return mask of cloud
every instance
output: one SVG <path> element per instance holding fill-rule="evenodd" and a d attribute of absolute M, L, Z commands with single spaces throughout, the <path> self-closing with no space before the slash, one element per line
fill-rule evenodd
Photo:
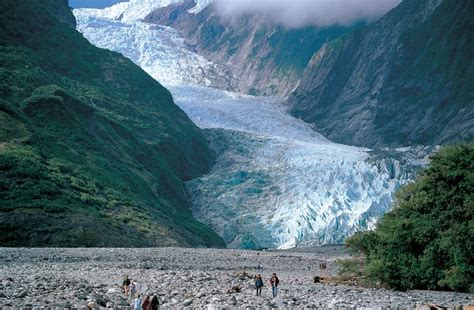
<path fill-rule="evenodd" d="M 372 20 L 381 16 L 400 3 L 402 0 L 217 0 L 215 4 L 219 14 L 225 17 L 236 16 L 253 12 L 258 12 L 266 14 L 275 22 L 280 23 L 290 28 L 296 28 L 308 25 L 313 25 L 317 26 L 348 25 L 361 20 Z"/>

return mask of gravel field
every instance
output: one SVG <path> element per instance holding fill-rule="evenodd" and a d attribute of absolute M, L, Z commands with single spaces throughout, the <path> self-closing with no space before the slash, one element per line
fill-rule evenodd
<path fill-rule="evenodd" d="M 382 289 L 372 289 L 343 285 L 313 283 L 312 278 L 316 275 L 325 276 L 337 273 L 336 259 L 347 256 L 342 247 L 334 246 L 301 251 L 252 251 L 215 249 L 159 248 L 146 249 L 84 248 L 67 249 L 63 248 L 0 248 L 0 304 L 2 308 L 17 307 L 31 308 L 38 307 L 77 308 L 87 309 L 85 305 L 129 309 L 129 304 L 120 287 L 125 274 L 136 281 L 141 292 L 159 295 L 161 309 L 182 309 L 277 308 L 392 309 L 396 308 L 407 309 L 430 303 L 448 307 L 464 306 L 474 299 L 474 295 L 450 292 L 415 291 L 401 292 Z M 259 263 L 263 265 L 262 275 L 266 283 L 261 297 L 255 296 L 254 281 L 251 277 L 256 274 L 256 267 Z M 272 272 L 276 272 L 280 280 L 278 298 L 273 298 L 267 281 Z M 318 265 L 324 261 L 328 269 L 320 270 Z M 240 292 L 228 292 L 238 285 Z"/>

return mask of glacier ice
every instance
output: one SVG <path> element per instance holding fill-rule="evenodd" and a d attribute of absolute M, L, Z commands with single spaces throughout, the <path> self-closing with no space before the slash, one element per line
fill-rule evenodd
<path fill-rule="evenodd" d="M 110 17 L 106 14 L 98 14 L 99 9 L 74 9 L 77 22 L 77 29 L 92 43 L 99 47 L 116 51 L 135 62 L 149 74 L 162 83 L 170 85 L 177 84 L 192 84 L 214 86 L 230 90 L 230 77 L 226 70 L 189 50 L 183 38 L 179 37 L 175 29 L 167 27 L 148 24 L 140 21 L 126 22 Z"/>
<path fill-rule="evenodd" d="M 309 125 L 289 115 L 279 98 L 258 97 L 246 96 L 198 86 L 172 86 L 171 90 L 177 103 L 200 128 L 205 128 L 211 143 L 219 155 L 217 162 L 209 174 L 188 182 L 188 186 L 194 206 L 194 213 L 198 219 L 208 224 L 225 239 L 229 247 L 272 248 L 286 248 L 334 243 L 341 243 L 348 236 L 359 230 L 373 228 L 378 218 L 390 209 L 394 191 L 412 178 L 414 170 L 426 163 L 427 150 L 394 150 L 379 158 L 368 149 L 333 143 L 311 129 Z M 402 159 L 408 161 L 402 166 Z"/>
<path fill-rule="evenodd" d="M 171 4 L 182 2 L 184 0 L 132 0 L 125 2 L 120 2 L 107 8 L 101 9 L 83 8 L 75 10 L 75 15 L 80 12 L 97 18 L 102 18 L 114 20 L 119 20 L 125 22 L 132 22 L 139 21 L 146 17 L 150 13 L 158 8 L 165 7 Z"/>
<path fill-rule="evenodd" d="M 378 151 L 333 143 L 315 131 L 307 124 L 289 115 L 280 97 L 256 97 L 215 89 L 230 82 L 229 74 L 219 66 L 192 51 L 174 29 L 143 23 L 140 19 L 157 7 L 174 2 L 174 0 L 134 0 L 129 3 L 121 3 L 106 9 L 74 9 L 79 29 L 92 44 L 119 52 L 129 58 L 170 89 L 175 101 L 199 127 L 203 128 L 218 156 L 216 163 L 208 174 L 187 183 L 193 205 L 193 212 L 198 219 L 209 225 L 225 239 L 229 247 L 242 248 L 282 248 L 339 243 L 356 231 L 373 228 L 378 218 L 390 209 L 395 189 L 412 179 L 414 171 L 426 163 L 430 149 L 420 147 Z M 206 0 L 200 0 L 202 5 L 196 6 L 196 10 L 206 6 Z"/>

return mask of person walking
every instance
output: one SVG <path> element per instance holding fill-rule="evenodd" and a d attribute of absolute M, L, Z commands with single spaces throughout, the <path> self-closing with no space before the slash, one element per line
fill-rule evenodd
<path fill-rule="evenodd" d="M 272 288 L 272 294 L 274 298 L 277 297 L 277 290 L 279 283 L 279 279 L 276 274 L 277 273 L 273 273 L 269 281 Z"/>
<path fill-rule="evenodd" d="M 142 304 L 142 309 L 145 310 L 151 310 L 151 299 L 150 295 L 146 295 Z"/>
<path fill-rule="evenodd" d="M 136 298 L 134 302 L 134 310 L 142 310 L 141 305 L 142 305 L 141 296 L 140 298 L 140 293 L 137 293 L 136 296 Z"/>
<path fill-rule="evenodd" d="M 132 280 L 129 286 L 129 290 L 131 298 L 136 295 L 137 291 L 136 287 L 136 283 L 133 281 Z"/>
<path fill-rule="evenodd" d="M 128 279 L 128 275 L 125 275 L 125 278 L 122 285 L 125 295 L 126 299 L 127 298 L 130 291 L 130 284 L 131 282 L 129 278 Z"/>
<path fill-rule="evenodd" d="M 157 294 L 153 294 L 153 297 L 151 299 L 151 310 L 158 310 L 158 306 L 160 303 L 159 299 L 158 301 L 158 296 L 155 295 Z"/>
<path fill-rule="evenodd" d="M 159 301 L 157 296 L 158 295 L 154 294 L 151 300 L 151 310 L 158 310 L 159 305 Z"/>
<path fill-rule="evenodd" d="M 256 294 L 257 296 L 261 296 L 262 289 L 263 285 L 263 281 L 261 276 L 259 273 L 256 277 L 255 284 L 256 290 Z"/>

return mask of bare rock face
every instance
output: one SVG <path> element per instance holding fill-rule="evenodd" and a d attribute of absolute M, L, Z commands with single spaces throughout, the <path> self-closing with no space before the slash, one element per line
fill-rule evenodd
<path fill-rule="evenodd" d="M 198 53 L 216 62 L 229 68 L 233 76 L 233 88 L 237 91 L 257 95 L 286 95 L 295 89 L 304 70 L 312 56 L 324 43 L 349 31 L 350 27 L 337 26 L 326 28 L 309 27 L 297 29 L 287 29 L 274 23 L 264 14 L 256 13 L 226 18 L 219 16 L 212 4 L 197 13 L 187 12 L 195 5 L 194 1 L 184 1 L 183 3 L 173 4 L 167 7 L 158 9 L 145 18 L 146 22 L 173 27 L 191 43 Z"/>
<path fill-rule="evenodd" d="M 474 83 L 472 78 L 474 71 L 472 59 L 473 48 L 472 39 L 473 20 L 471 14 L 474 9 L 473 1 L 416 0 L 403 2 L 378 21 L 327 44 L 313 56 L 298 87 L 288 99 L 292 114 L 314 125 L 317 130 L 333 140 L 347 144 L 367 146 L 394 146 L 418 144 L 431 145 L 472 138 L 474 131 Z"/>

